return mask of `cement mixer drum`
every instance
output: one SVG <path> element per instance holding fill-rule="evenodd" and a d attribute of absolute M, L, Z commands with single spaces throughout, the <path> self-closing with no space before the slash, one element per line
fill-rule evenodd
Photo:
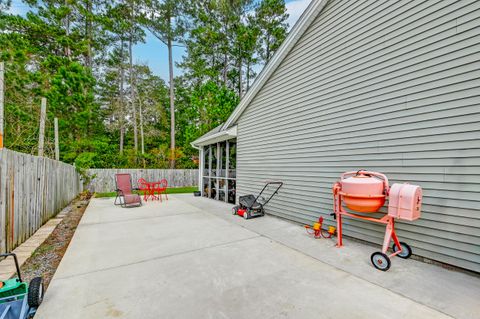
<path fill-rule="evenodd" d="M 343 197 L 345 205 L 352 211 L 365 213 L 372 213 L 376 212 L 384 205 L 386 197 L 386 190 L 388 190 L 388 180 L 385 175 L 375 172 L 359 171 L 357 172 L 348 172 L 343 174 L 340 182 L 341 186 L 341 193 Z"/>

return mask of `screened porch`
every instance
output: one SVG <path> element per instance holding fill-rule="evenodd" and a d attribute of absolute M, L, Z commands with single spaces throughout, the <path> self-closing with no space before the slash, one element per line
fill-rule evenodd
<path fill-rule="evenodd" d="M 236 200 L 236 138 L 207 145 L 202 146 L 200 150 L 201 154 L 201 188 L 202 196 L 230 203 L 235 204 Z"/>

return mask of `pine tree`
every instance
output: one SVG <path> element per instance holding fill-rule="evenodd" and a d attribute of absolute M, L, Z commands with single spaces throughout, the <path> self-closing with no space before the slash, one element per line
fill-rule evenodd
<path fill-rule="evenodd" d="M 176 151 L 175 128 L 175 103 L 173 61 L 173 49 L 174 43 L 182 39 L 184 33 L 183 14 L 183 2 L 179 0 L 149 0 L 146 4 L 146 8 L 145 23 L 150 32 L 158 39 L 166 45 L 168 49 L 169 73 L 170 108 L 170 159 L 171 163 L 170 168 L 175 168 L 175 155 Z"/>
<path fill-rule="evenodd" d="M 24 16 L 16 16 L 3 12 L 9 5 L 9 0 L 0 0 L 0 59 L 6 62 L 5 126 L 7 147 L 32 154 L 37 148 L 40 97 L 48 98 L 46 141 L 46 155 L 53 155 L 53 117 L 60 119 L 61 159 L 82 167 L 196 167 L 191 158 L 198 152 L 189 145 L 194 140 L 226 119 L 249 88 L 257 73 L 272 56 L 286 36 L 286 12 L 284 0 L 149 0 L 145 1 L 129 0 L 118 2 L 107 0 L 24 0 L 33 10 Z M 169 55 L 158 59 L 169 59 L 169 75 L 167 84 L 144 65 L 136 64 L 133 54 L 135 45 L 145 39 L 145 27 L 169 48 Z M 174 77 L 172 48 L 180 44 L 186 47 L 186 54 L 178 65 L 184 70 L 183 76 Z"/>
<path fill-rule="evenodd" d="M 287 20 L 289 15 L 287 14 L 284 0 L 262 0 L 256 10 L 256 23 L 261 32 L 259 44 L 260 44 L 259 53 L 260 57 L 263 59 L 264 63 L 268 63 L 268 62 L 286 37 L 288 27 Z"/>

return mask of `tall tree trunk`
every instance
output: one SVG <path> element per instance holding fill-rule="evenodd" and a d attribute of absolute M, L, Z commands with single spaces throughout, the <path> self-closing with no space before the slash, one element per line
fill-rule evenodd
<path fill-rule="evenodd" d="M 67 37 L 69 37 L 70 33 L 70 13 L 68 13 L 65 18 L 65 22 L 64 20 L 65 26 L 65 32 Z M 68 43 L 65 49 L 65 53 L 66 57 L 70 59 L 70 45 L 69 47 Z M 65 5 L 68 9 L 69 7 L 69 5 L 68 0 L 65 0 Z"/>
<path fill-rule="evenodd" d="M 243 62 L 241 57 L 239 60 L 239 94 L 240 101 L 243 97 Z"/>
<path fill-rule="evenodd" d="M 86 0 L 86 11 L 87 11 L 85 19 L 85 32 L 87 40 L 87 54 L 86 65 L 90 70 L 92 67 L 92 20 L 91 22 L 92 9 L 91 0 Z"/>
<path fill-rule="evenodd" d="M 226 51 L 224 54 L 224 64 L 223 68 L 222 77 L 223 84 L 226 88 L 227 84 L 228 76 L 228 55 Z"/>
<path fill-rule="evenodd" d="M 228 10 L 228 7 L 226 12 L 224 12 L 223 19 L 223 29 L 224 35 L 223 44 L 223 48 L 222 48 L 224 53 L 223 62 L 223 73 L 222 71 L 223 83 L 225 87 L 226 87 L 228 83 L 228 56 L 230 43 L 229 42 L 229 35 L 230 37 L 229 30 L 229 23 L 227 14 Z M 224 2 L 226 3 L 224 4 L 228 6 L 228 2 Z"/>
<path fill-rule="evenodd" d="M 271 51 L 270 47 L 270 43 L 271 39 L 270 34 L 267 34 L 266 49 L 266 61 L 265 61 L 267 64 L 270 59 L 270 53 L 271 55 L 270 51 Z"/>
<path fill-rule="evenodd" d="M 132 44 L 132 35 L 130 32 L 129 47 L 129 58 L 130 80 L 130 94 L 131 104 L 133 115 L 133 120 L 134 142 L 134 148 L 136 154 L 138 151 L 138 137 L 137 120 L 137 116 L 135 104 L 135 89 L 133 65 Z"/>
<path fill-rule="evenodd" d="M 171 150 L 170 148 L 171 155 L 171 159 L 170 168 L 173 169 L 175 168 L 175 118 L 174 95 L 174 82 L 173 67 L 172 44 L 172 40 L 170 34 L 168 36 L 167 42 L 169 61 L 169 70 L 170 92 L 170 121 L 171 131 L 170 135 L 171 139 Z M 169 23 L 171 23 L 171 20 L 169 16 Z"/>
<path fill-rule="evenodd" d="M 121 156 L 123 154 L 124 140 L 124 135 L 125 131 L 123 125 L 122 125 L 120 129 L 120 152 Z"/>
<path fill-rule="evenodd" d="M 218 72 L 211 72 L 211 74 L 215 74 L 210 79 L 216 83 L 218 85 L 220 84 L 220 80 L 218 74 Z M 211 66 L 211 70 L 214 70 L 216 67 L 217 60 L 217 56 L 216 53 L 213 53 Z M 215 46 L 214 52 L 218 52 L 218 48 L 219 47 Z"/>
<path fill-rule="evenodd" d="M 251 64 L 250 60 L 247 61 L 246 72 L 246 83 L 247 87 L 246 90 L 248 93 L 248 91 L 250 87 L 250 62 Z"/>
<path fill-rule="evenodd" d="M 124 146 L 125 123 L 124 104 L 124 76 L 125 78 L 124 69 L 124 42 L 122 38 L 121 42 L 120 57 L 121 57 L 120 66 L 120 105 L 119 104 L 120 112 L 120 119 L 119 117 L 120 123 L 120 152 L 121 156 L 123 154 Z"/>
<path fill-rule="evenodd" d="M 143 118 L 142 101 L 140 95 L 138 94 L 139 109 L 140 127 L 141 146 L 141 153 L 142 155 L 145 153 L 144 140 L 144 133 Z"/>

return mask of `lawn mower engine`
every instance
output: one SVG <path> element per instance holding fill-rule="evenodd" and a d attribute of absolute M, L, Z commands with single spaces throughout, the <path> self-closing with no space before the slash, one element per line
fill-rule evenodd
<path fill-rule="evenodd" d="M 260 193 L 256 196 L 252 194 L 239 197 L 239 205 L 232 207 L 232 214 L 241 216 L 245 219 L 248 219 L 254 217 L 264 216 L 265 214 L 264 206 L 278 193 L 278 191 L 282 186 L 284 182 L 267 182 Z M 275 185 L 276 187 L 271 196 L 267 200 L 262 196 L 263 192 L 271 185 Z"/>
<path fill-rule="evenodd" d="M 263 206 L 265 203 L 265 197 L 259 197 L 258 199 L 253 195 L 247 195 L 239 197 L 239 205 L 237 211 L 236 209 L 236 214 L 245 218 L 246 219 L 251 218 L 249 217 L 263 216 L 265 213 Z"/>

